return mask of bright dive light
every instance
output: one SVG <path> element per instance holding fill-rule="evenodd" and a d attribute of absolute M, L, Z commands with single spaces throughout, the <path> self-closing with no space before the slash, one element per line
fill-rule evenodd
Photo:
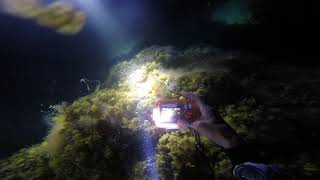
<path fill-rule="evenodd" d="M 144 70 L 140 68 L 140 69 L 135 70 L 132 74 L 129 75 L 129 83 L 134 84 L 138 83 L 142 81 L 146 78 L 145 75 L 146 77 Z"/>
<path fill-rule="evenodd" d="M 150 75 L 148 76 L 145 71 L 144 68 L 141 68 L 134 71 L 128 76 L 127 80 L 134 95 L 138 97 L 139 98 L 147 97 L 149 95 L 153 88 L 155 84 L 154 78 L 151 76 Z"/>
<path fill-rule="evenodd" d="M 190 101 L 168 100 L 162 100 L 157 103 L 157 107 L 153 109 L 153 119 L 154 121 L 156 126 L 160 128 L 171 129 L 179 129 L 178 125 L 177 124 L 180 119 L 182 119 L 188 122 L 192 122 L 197 120 L 200 116 L 200 112 L 196 105 L 192 102 Z"/>

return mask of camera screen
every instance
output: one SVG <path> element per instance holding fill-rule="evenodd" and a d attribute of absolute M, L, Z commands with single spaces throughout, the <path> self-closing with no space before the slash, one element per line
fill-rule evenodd
<path fill-rule="evenodd" d="M 160 111 L 161 115 L 160 114 L 161 118 L 161 122 L 166 123 L 176 123 L 179 118 L 180 112 L 180 108 L 161 108 L 161 113 Z"/>
<path fill-rule="evenodd" d="M 192 109 L 192 105 L 188 103 L 174 102 L 166 102 L 164 101 L 159 103 L 159 106 L 153 109 L 153 120 L 155 121 L 155 125 L 160 128 L 173 129 L 179 129 L 178 125 L 177 124 L 179 120 L 180 119 L 188 114 Z"/>

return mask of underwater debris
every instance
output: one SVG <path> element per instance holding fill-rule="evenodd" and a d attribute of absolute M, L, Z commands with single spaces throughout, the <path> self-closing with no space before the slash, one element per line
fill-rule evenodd
<path fill-rule="evenodd" d="M 95 90 L 99 90 L 101 85 L 101 82 L 98 80 L 89 80 L 85 78 L 81 78 L 83 79 L 80 79 L 80 83 L 84 84 L 86 88 L 87 93 L 89 93 Z M 94 86 L 94 88 L 91 87 Z"/>

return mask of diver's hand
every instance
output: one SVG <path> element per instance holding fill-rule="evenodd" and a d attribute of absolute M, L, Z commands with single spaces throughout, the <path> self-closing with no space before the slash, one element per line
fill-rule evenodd
<path fill-rule="evenodd" d="M 199 119 L 190 124 L 186 121 L 182 120 L 178 122 L 178 126 L 182 129 L 188 128 L 189 127 L 199 132 L 200 134 L 205 136 L 220 146 L 226 149 L 230 149 L 239 145 L 242 144 L 242 140 L 236 132 L 221 118 L 219 114 L 218 114 L 212 109 L 203 103 L 198 96 L 194 94 L 189 92 L 185 92 L 184 95 L 192 101 L 194 101 L 199 108 L 201 115 Z"/>
<path fill-rule="evenodd" d="M 200 99 L 198 96 L 193 93 L 189 92 L 186 92 L 182 94 L 189 99 L 189 100 L 194 101 L 200 112 L 201 116 L 193 122 L 191 123 L 183 119 L 180 119 L 178 122 L 179 129 L 186 130 L 190 128 L 197 130 L 199 125 L 200 124 L 205 122 L 210 123 L 213 121 L 214 117 L 211 112 L 210 107 L 206 106 Z"/>
<path fill-rule="evenodd" d="M 182 94 L 197 105 L 197 107 L 200 112 L 201 116 L 197 119 L 191 123 L 183 119 L 182 119 L 178 121 L 178 125 L 180 129 L 185 130 L 191 128 L 195 130 L 197 130 L 200 123 L 201 124 L 206 123 L 211 124 L 211 123 L 219 121 L 219 120 L 212 111 L 214 111 L 210 107 L 204 104 L 196 94 L 190 92 L 186 92 Z"/>

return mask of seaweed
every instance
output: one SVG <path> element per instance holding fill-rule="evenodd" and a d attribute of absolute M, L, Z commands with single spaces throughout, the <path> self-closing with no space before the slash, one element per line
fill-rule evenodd
<path fill-rule="evenodd" d="M 0 161 L 0 179 L 100 179 L 150 179 L 149 169 L 156 165 L 160 179 L 191 179 L 195 177 L 205 179 L 213 173 L 220 179 L 231 179 L 231 162 L 220 147 L 202 137 L 208 155 L 214 157 L 217 165 L 213 168 L 209 168 L 207 161 L 203 160 L 194 148 L 195 141 L 191 133 L 186 131 L 168 132 L 156 128 L 153 124 L 151 116 L 152 109 L 158 99 L 165 98 L 183 99 L 182 92 L 187 91 L 194 92 L 202 97 L 207 104 L 220 111 L 224 118 L 244 139 L 262 149 L 259 153 L 271 163 L 278 164 L 286 168 L 295 179 L 313 179 L 319 175 L 319 158 L 317 153 L 319 148 L 314 145 L 320 135 L 317 129 L 319 125 L 318 118 L 320 105 L 319 88 L 315 82 L 319 82 L 320 75 L 316 68 L 294 67 L 275 65 L 267 65 L 253 57 L 241 54 L 232 57 L 229 53 L 210 47 L 193 47 L 184 51 L 180 51 L 172 47 L 153 46 L 144 50 L 130 60 L 121 62 L 114 66 L 107 81 L 97 90 L 69 104 L 64 104 L 57 109 L 51 117 L 52 126 L 47 136 L 42 143 L 21 150 L 10 157 Z M 146 147 L 144 143 L 147 138 L 156 156 L 153 160 L 144 153 Z"/>

